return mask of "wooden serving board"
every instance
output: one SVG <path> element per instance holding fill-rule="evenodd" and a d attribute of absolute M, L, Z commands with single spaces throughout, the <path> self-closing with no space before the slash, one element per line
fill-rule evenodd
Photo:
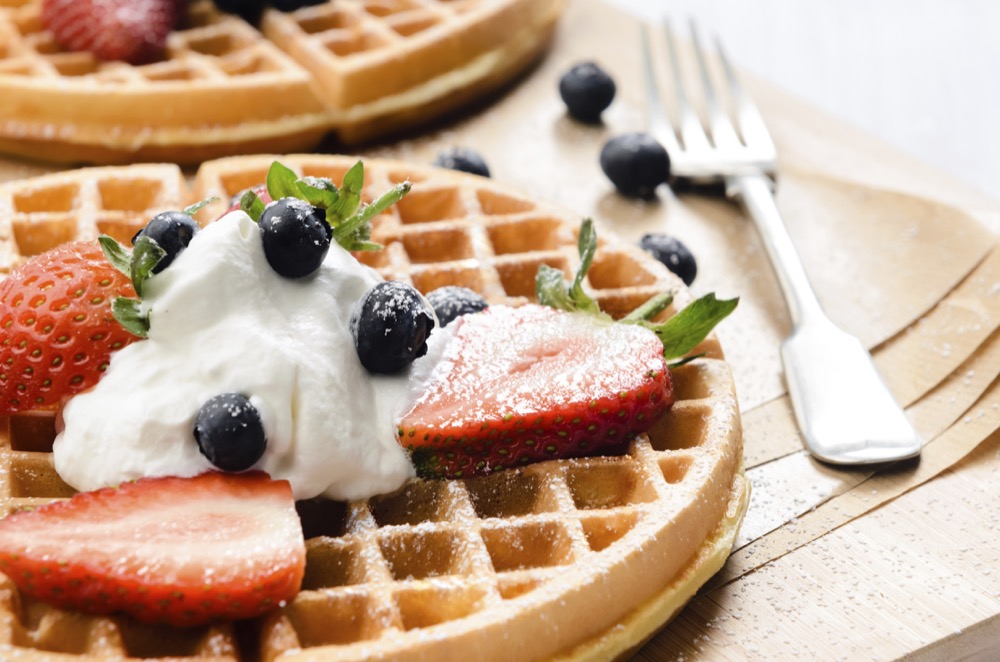
<path fill-rule="evenodd" d="M 927 442 L 921 460 L 875 471 L 835 469 L 816 463 L 803 451 L 785 393 L 777 347 L 791 326 L 775 279 L 754 230 L 738 208 L 722 199 L 673 194 L 665 188 L 656 202 L 638 202 L 619 197 L 598 169 L 598 153 L 609 136 L 646 127 L 636 20 L 595 0 L 571 0 L 550 53 L 535 71 L 479 107 L 417 136 L 362 149 L 360 156 L 384 156 L 429 164 L 441 149 L 454 145 L 473 147 L 487 158 L 495 179 L 596 219 L 599 229 L 636 241 L 646 232 L 668 232 L 689 244 L 700 263 L 694 292 L 741 297 L 740 307 L 718 330 L 736 376 L 745 429 L 746 463 L 755 494 L 731 560 L 682 614 L 637 653 L 638 660 L 943 659 L 1000 657 L 1000 523 L 995 505 L 1000 499 L 1000 258 L 996 233 L 1000 228 L 1000 204 L 891 149 L 758 80 L 745 80 L 773 132 L 781 157 L 777 200 L 818 294 L 829 315 L 871 347 L 888 384 Z M 584 127 L 568 118 L 557 92 L 557 80 L 571 64 L 594 59 L 615 76 L 619 92 L 602 125 Z M 0 158 L 0 181 L 53 171 L 49 166 Z"/>

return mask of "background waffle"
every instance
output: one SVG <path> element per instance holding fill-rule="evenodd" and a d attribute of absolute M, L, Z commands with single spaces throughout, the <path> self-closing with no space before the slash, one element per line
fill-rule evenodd
<path fill-rule="evenodd" d="M 624 455 L 548 462 L 463 481 L 411 481 L 395 493 L 352 503 L 312 500 L 298 504 L 307 538 L 307 566 L 303 590 L 289 605 L 256 621 L 185 630 L 141 626 L 124 619 L 81 616 L 22 599 L 8 581 L 0 584 L 0 653 L 26 660 L 122 657 L 150 657 L 283 660 L 611 658 L 639 644 L 666 621 L 726 559 L 743 515 L 748 489 L 742 473 L 742 435 L 732 378 L 714 336 L 697 348 L 706 355 L 674 371 L 677 404 L 655 428 L 632 443 Z M 410 195 L 375 221 L 374 236 L 387 247 L 362 258 L 387 277 L 407 280 L 424 291 L 446 284 L 470 285 L 495 302 L 528 301 L 539 263 L 574 271 L 579 218 L 478 177 L 395 162 L 366 160 L 366 195 L 405 179 L 414 183 Z M 175 208 L 212 194 L 223 198 L 201 214 L 214 219 L 233 194 L 261 182 L 273 157 L 230 158 L 204 164 L 189 193 L 175 166 L 96 168 L 0 185 L 0 236 L 16 263 L 21 236 L 73 217 L 79 236 L 92 237 L 104 223 L 132 232 L 159 205 Z M 14 415 L 0 424 L 0 502 L 7 513 L 67 496 L 72 492 L 54 472 L 50 451 L 55 419 L 53 414 Z M 691 299 L 679 280 L 639 250 L 604 235 L 586 285 L 608 310 L 620 315 L 665 288 L 678 290 L 677 306 Z M 339 182 L 354 158 L 285 155 L 277 158 L 303 175 L 328 176 Z"/>
<path fill-rule="evenodd" d="M 96 60 L 90 53 L 64 53 L 40 22 L 41 0 L 0 0 L 0 150 L 34 158 L 62 162 L 121 163 L 141 160 L 193 163 L 224 155 L 309 149 L 331 130 L 347 141 L 357 141 L 422 122 L 478 97 L 524 70 L 547 44 L 564 0 L 334 0 L 286 14 L 273 10 L 266 11 L 259 31 L 239 18 L 216 10 L 211 0 L 192 0 L 188 24 L 170 35 L 164 60 L 143 66 Z"/>

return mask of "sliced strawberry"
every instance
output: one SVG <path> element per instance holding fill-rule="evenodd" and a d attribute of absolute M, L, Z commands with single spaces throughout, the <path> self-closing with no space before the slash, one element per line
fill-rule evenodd
<path fill-rule="evenodd" d="M 97 614 L 125 613 L 140 621 L 182 626 L 203 624 L 220 619 L 240 619 L 258 616 L 292 598 L 300 588 L 305 566 L 305 546 L 289 483 L 270 480 L 264 473 L 226 474 L 212 472 L 192 478 L 151 478 L 86 493 L 33 510 L 14 514 L 0 522 L 0 568 L 22 592 L 57 607 Z"/>
<path fill-rule="evenodd" d="M 59 46 L 72 51 L 88 51 L 101 60 L 119 60 L 135 64 L 143 64 L 162 57 L 168 35 L 186 13 L 186 0 L 43 0 L 41 17 L 43 25 L 50 30 Z"/>
<path fill-rule="evenodd" d="M 672 384 L 659 338 L 641 326 L 620 324 L 582 313 L 567 313 L 534 304 L 515 308 L 496 306 L 464 318 L 440 368 L 410 411 L 403 416 L 398 429 L 399 442 L 411 451 L 419 475 L 457 477 L 481 474 L 534 461 L 588 455 L 620 448 L 637 433 L 647 430 L 673 405 Z"/>
<path fill-rule="evenodd" d="M 86 389 L 95 384 L 107 366 L 111 353 L 136 339 L 113 318 L 110 302 L 117 296 L 136 296 L 130 280 L 114 268 L 105 257 L 97 241 L 65 244 L 32 258 L 0 282 L 0 328 L 4 332 L 0 344 L 0 413 L 32 410 L 57 403 L 64 397 Z"/>

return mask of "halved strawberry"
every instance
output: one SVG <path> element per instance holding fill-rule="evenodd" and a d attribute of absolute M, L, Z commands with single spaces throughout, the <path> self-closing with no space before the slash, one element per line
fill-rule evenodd
<path fill-rule="evenodd" d="M 14 514 L 0 522 L 0 568 L 23 593 L 58 607 L 96 614 L 125 613 L 143 622 L 184 626 L 204 624 L 219 619 L 240 619 L 258 616 L 292 598 L 300 588 L 305 566 L 305 546 L 289 483 L 270 480 L 264 473 L 228 474 L 210 472 L 193 478 L 151 478 L 86 493 L 33 510 Z"/>
<path fill-rule="evenodd" d="M 0 329 L 4 333 L 0 342 L 0 414 L 36 409 L 57 403 L 64 397 L 86 389 L 95 384 L 107 366 L 111 353 L 137 339 L 112 316 L 111 302 L 117 296 L 136 296 L 131 281 L 109 263 L 97 241 L 65 244 L 32 258 L 0 282 Z"/>
<path fill-rule="evenodd" d="M 88 51 L 100 60 L 118 60 L 136 64 L 143 64 L 162 57 L 169 33 L 186 13 L 187 0 L 43 0 L 41 17 L 43 25 L 50 30 L 59 46 L 72 51 Z"/>
<path fill-rule="evenodd" d="M 661 341 L 648 329 L 582 313 L 568 313 L 533 304 L 516 308 L 497 306 L 464 318 L 442 364 L 446 368 L 436 374 L 411 410 L 403 416 L 398 428 L 399 443 L 412 451 L 419 475 L 457 477 L 484 474 L 534 461 L 588 455 L 621 447 L 635 435 L 650 428 L 673 403 L 672 384 Z"/>

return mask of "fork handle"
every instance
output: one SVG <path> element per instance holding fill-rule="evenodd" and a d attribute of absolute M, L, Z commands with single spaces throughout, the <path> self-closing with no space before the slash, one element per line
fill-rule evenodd
<path fill-rule="evenodd" d="M 836 464 L 868 464 L 911 458 L 920 452 L 922 442 L 882 379 L 868 352 L 857 339 L 838 328 L 824 313 L 813 291 L 775 202 L 770 178 L 762 174 L 744 174 L 727 177 L 727 194 L 743 203 L 758 229 L 784 294 L 793 324 L 792 332 L 780 347 L 785 378 L 794 412 L 807 447 L 816 458 Z"/>
<path fill-rule="evenodd" d="M 726 177 L 727 196 L 741 202 L 755 223 L 765 247 L 785 298 L 793 326 L 798 327 L 808 319 L 825 317 L 820 304 L 809 282 L 803 266 L 775 202 L 772 179 L 763 174 L 745 174 Z"/>

